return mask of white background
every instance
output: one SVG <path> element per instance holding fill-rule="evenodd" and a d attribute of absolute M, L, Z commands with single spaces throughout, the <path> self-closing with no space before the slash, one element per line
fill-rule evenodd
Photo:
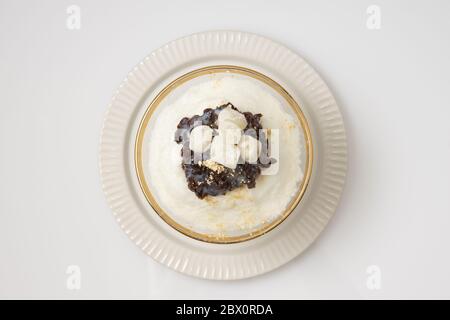
<path fill-rule="evenodd" d="M 7 298 L 388 298 L 450 298 L 450 5 L 450 1 L 172 1 L 0 1 L 0 298 Z M 280 269 L 262 276 L 242 281 L 218 282 L 195 279 L 172 271 L 153 261 L 128 240 L 114 220 L 101 191 L 98 169 L 99 138 L 103 117 L 113 92 L 131 68 L 151 51 L 180 36 L 211 29 L 234 29 L 262 34 L 282 43 L 299 53 L 320 73 L 332 89 L 344 115 L 349 139 L 349 164 L 348 179 L 341 203 L 332 221 L 317 241 L 302 255 Z M 368 30 L 366 8 L 373 3 L 381 7 L 381 30 Z M 66 27 L 67 7 L 72 4 L 81 7 L 81 30 L 71 30 Z M 81 290 L 68 290 L 66 269 L 70 265 L 79 265 L 82 275 Z M 381 289 L 372 291 L 367 286 L 367 267 L 377 265 L 381 271 Z"/>

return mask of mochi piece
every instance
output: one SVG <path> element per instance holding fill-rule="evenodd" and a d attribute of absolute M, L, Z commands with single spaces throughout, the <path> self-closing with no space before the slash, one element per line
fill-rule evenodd
<path fill-rule="evenodd" d="M 211 160 L 223 165 L 231 169 L 235 169 L 240 157 L 240 151 L 238 146 L 234 144 L 228 143 L 227 142 L 225 135 L 218 134 L 220 135 L 215 136 L 211 144 L 210 157 Z"/>
<path fill-rule="evenodd" d="M 202 153 L 208 150 L 210 147 L 212 141 L 213 133 L 213 129 L 208 126 L 204 125 L 202 125 L 193 128 L 190 133 L 189 144 L 189 148 L 196 153 Z"/>
<path fill-rule="evenodd" d="M 240 129 L 243 130 L 247 125 L 247 121 L 244 115 L 241 113 L 233 109 L 229 106 L 226 107 L 219 112 L 218 117 L 217 124 L 219 129 L 225 129 L 229 126 L 234 124 L 236 126 Z"/>
<path fill-rule="evenodd" d="M 259 157 L 261 151 L 262 145 L 260 141 L 249 135 L 243 135 L 239 143 L 240 155 L 243 160 L 248 163 L 256 163 Z"/>
<path fill-rule="evenodd" d="M 241 138 L 242 134 L 243 133 L 241 129 L 234 124 L 230 122 L 229 125 L 228 125 L 224 128 L 219 127 L 219 135 L 220 135 L 225 138 L 227 144 L 238 144 Z"/>

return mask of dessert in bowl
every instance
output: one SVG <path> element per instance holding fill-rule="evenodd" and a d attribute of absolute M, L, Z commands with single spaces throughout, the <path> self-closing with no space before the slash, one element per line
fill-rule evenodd
<path fill-rule="evenodd" d="M 252 239 L 272 229 L 284 220 L 299 203 L 308 185 L 312 166 L 312 144 L 310 132 L 305 116 L 296 101 L 277 83 L 265 75 L 250 69 L 234 66 L 211 66 L 189 72 L 170 83 L 151 102 L 144 115 L 138 130 L 135 149 L 135 160 L 138 179 L 145 196 L 152 207 L 169 225 L 186 235 L 199 240 L 217 243 L 232 243 Z"/>

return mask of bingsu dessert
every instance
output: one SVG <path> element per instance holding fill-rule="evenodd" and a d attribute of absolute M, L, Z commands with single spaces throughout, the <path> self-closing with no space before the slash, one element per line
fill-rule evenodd
<path fill-rule="evenodd" d="M 155 200 L 173 225 L 180 226 L 197 237 L 217 240 L 244 237 L 257 232 L 278 219 L 284 214 L 298 194 L 305 175 L 307 155 L 304 131 L 298 117 L 284 98 L 270 86 L 249 76 L 230 73 L 220 73 L 202 76 L 175 89 L 156 110 L 148 123 L 143 145 L 142 160 L 146 182 Z"/>

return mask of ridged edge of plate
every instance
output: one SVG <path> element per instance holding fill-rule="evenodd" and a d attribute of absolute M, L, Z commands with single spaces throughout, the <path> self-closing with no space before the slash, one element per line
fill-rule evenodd
<path fill-rule="evenodd" d="M 347 151 L 346 136 L 342 117 L 332 94 L 320 76 L 299 56 L 285 47 L 264 37 L 249 33 L 233 31 L 211 31 L 192 35 L 173 41 L 151 53 L 131 71 L 121 84 L 113 97 L 107 112 L 101 134 L 100 151 L 100 170 L 103 189 L 109 204 L 120 226 L 133 242 L 155 260 L 179 272 L 207 279 L 226 280 L 245 278 L 268 272 L 289 261 L 306 249 L 317 237 L 324 228 L 336 209 L 343 189 L 347 166 Z M 127 143 L 127 131 L 134 112 L 139 102 L 157 81 L 172 70 L 188 62 L 211 56 L 227 56 L 250 60 L 274 70 L 285 77 L 302 96 L 302 101 L 314 129 L 313 137 L 317 153 L 317 159 L 308 198 L 302 207 L 302 213 L 295 218 L 286 221 L 290 226 L 285 228 L 282 236 L 272 236 L 270 241 L 253 246 L 239 248 L 239 254 L 229 254 L 219 253 L 176 241 L 150 223 L 139 207 L 129 185 L 127 162 L 124 154 Z"/>

